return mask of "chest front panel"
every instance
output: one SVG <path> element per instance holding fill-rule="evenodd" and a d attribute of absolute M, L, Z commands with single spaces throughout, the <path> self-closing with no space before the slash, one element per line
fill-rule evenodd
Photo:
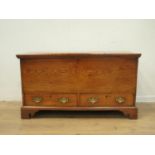
<path fill-rule="evenodd" d="M 94 58 L 86 59 L 84 58 L 79 60 L 78 65 L 78 81 L 80 81 L 78 87 L 79 92 L 90 93 L 95 93 L 93 92 L 100 93 L 115 93 L 119 92 L 126 93 L 126 92 L 130 93 L 134 93 L 135 91 L 136 81 L 137 63 L 136 59 L 131 59 L 116 57 L 105 57 L 101 58 Z"/>
<path fill-rule="evenodd" d="M 24 60 L 22 63 L 22 70 L 23 82 L 23 86 L 24 92 L 37 92 L 35 91 L 42 92 L 58 92 L 56 93 L 63 92 L 77 92 L 77 78 L 75 78 L 77 74 L 76 71 L 76 67 L 77 65 L 76 60 L 68 59 L 36 59 L 32 60 Z"/>

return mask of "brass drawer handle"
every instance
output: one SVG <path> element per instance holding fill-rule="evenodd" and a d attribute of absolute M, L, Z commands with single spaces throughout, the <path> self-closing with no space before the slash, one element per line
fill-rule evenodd
<path fill-rule="evenodd" d="M 33 97 L 32 100 L 33 102 L 38 103 L 42 102 L 43 98 L 41 97 Z"/>
<path fill-rule="evenodd" d="M 118 96 L 117 98 L 116 96 L 116 102 L 120 104 L 125 103 L 125 99 L 126 101 L 125 97 Z"/>
<path fill-rule="evenodd" d="M 98 98 L 96 97 L 90 97 L 89 99 L 88 97 L 88 102 L 92 104 L 94 104 L 98 102 Z"/>
<path fill-rule="evenodd" d="M 58 98 L 58 102 L 59 102 L 63 104 L 68 103 L 69 102 L 69 98 L 65 97 L 60 97 L 62 98 Z"/>

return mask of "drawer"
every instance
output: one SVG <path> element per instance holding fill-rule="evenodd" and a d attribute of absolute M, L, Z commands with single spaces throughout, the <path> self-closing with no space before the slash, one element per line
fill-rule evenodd
<path fill-rule="evenodd" d="M 63 107 L 72 107 L 77 105 L 77 98 L 76 94 L 46 94 L 37 93 L 33 94 L 25 94 L 25 102 L 24 102 L 26 106 L 46 106 Z"/>
<path fill-rule="evenodd" d="M 134 105 L 134 98 L 132 94 L 80 94 L 80 100 L 78 104 L 78 106 L 85 107 L 92 107 L 90 106 L 97 107 L 115 107 L 130 106 Z"/>

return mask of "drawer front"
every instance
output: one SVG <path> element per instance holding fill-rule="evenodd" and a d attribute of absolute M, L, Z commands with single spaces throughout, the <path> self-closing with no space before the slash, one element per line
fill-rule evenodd
<path fill-rule="evenodd" d="M 132 94 L 81 94 L 80 96 L 80 100 L 78 104 L 78 106 L 85 107 L 92 107 L 90 106 L 97 107 L 117 107 L 121 106 L 119 107 L 126 106 L 133 106 L 134 104 L 134 98 Z"/>
<path fill-rule="evenodd" d="M 73 107 L 77 105 L 77 98 L 76 94 L 43 94 L 37 93 L 39 94 L 35 93 L 37 94 L 26 94 L 25 97 L 25 102 L 24 102 L 26 106 L 46 106 L 63 107 Z"/>

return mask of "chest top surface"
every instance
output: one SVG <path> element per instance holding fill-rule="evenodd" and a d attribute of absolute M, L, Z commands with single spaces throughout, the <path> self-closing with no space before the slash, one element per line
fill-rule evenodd
<path fill-rule="evenodd" d="M 62 58 L 67 57 L 65 58 L 71 57 L 75 57 L 73 58 L 78 57 L 115 57 L 113 56 L 118 57 L 133 57 L 137 58 L 141 56 L 141 54 L 136 52 L 136 53 L 125 51 L 115 52 L 117 51 L 107 51 L 109 52 L 103 51 L 99 51 L 93 52 L 94 51 L 90 52 L 47 52 L 49 53 L 45 52 L 35 52 L 27 53 L 17 54 L 16 56 L 21 59 L 38 58 L 55 58 L 53 57 L 59 58 L 64 57 Z"/>

